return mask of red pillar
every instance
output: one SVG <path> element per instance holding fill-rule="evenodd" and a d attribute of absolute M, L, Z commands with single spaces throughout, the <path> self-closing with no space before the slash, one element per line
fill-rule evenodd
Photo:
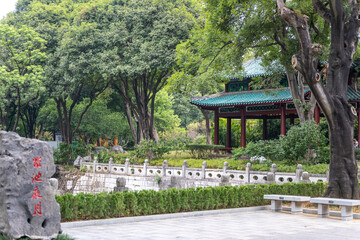
<path fill-rule="evenodd" d="M 245 114 L 246 108 L 243 108 L 241 111 L 241 147 L 245 148 L 246 146 L 246 119 Z"/>
<path fill-rule="evenodd" d="M 314 120 L 318 125 L 320 122 L 320 109 L 318 105 L 316 104 L 314 111 Z"/>
<path fill-rule="evenodd" d="M 231 118 L 227 118 L 227 131 L 226 146 L 227 148 L 231 148 Z"/>
<path fill-rule="evenodd" d="M 281 129 L 280 134 L 282 135 L 286 135 L 286 118 L 285 111 L 286 105 L 282 104 L 281 105 L 280 107 L 281 111 Z"/>
<path fill-rule="evenodd" d="M 218 115 L 219 110 L 218 107 L 215 111 L 214 124 L 214 143 L 215 145 L 219 145 L 219 113 Z"/>
<path fill-rule="evenodd" d="M 267 117 L 263 118 L 263 140 L 267 140 L 267 118 L 265 118 Z"/>
<path fill-rule="evenodd" d="M 357 105 L 357 112 L 358 120 L 357 118 L 358 122 L 358 141 L 360 144 L 360 102 L 358 102 Z"/>

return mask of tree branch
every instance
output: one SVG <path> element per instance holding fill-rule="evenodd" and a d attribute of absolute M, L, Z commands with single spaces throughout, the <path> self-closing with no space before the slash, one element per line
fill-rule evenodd
<path fill-rule="evenodd" d="M 198 74 L 199 75 L 204 74 L 212 64 L 224 48 L 229 45 L 233 43 L 232 41 L 227 41 L 229 42 L 225 42 L 223 46 L 221 47 L 213 58 L 210 62 L 205 69 L 205 70 Z"/>
<path fill-rule="evenodd" d="M 317 69 L 317 62 L 314 58 L 314 54 L 321 50 L 321 46 L 317 44 L 312 44 L 308 26 L 307 22 L 308 20 L 308 16 L 300 14 L 290 9 L 285 5 L 284 0 L 277 0 L 278 8 L 278 12 L 281 17 L 291 26 L 296 30 L 300 45 L 300 55 L 294 55 L 292 59 L 293 66 L 301 73 L 305 81 L 309 86 L 312 92 L 316 97 L 321 108 L 325 114 L 325 115 L 330 116 L 332 111 L 331 107 L 334 106 L 329 103 L 333 101 L 329 94 L 320 81 L 316 81 Z"/>
<path fill-rule="evenodd" d="M 99 96 L 101 93 L 105 91 L 105 89 L 107 89 L 111 81 L 108 81 L 106 85 L 100 90 L 95 94 L 94 95 L 93 90 L 91 95 L 90 93 L 90 103 L 86 106 L 84 110 L 81 114 L 78 122 L 76 127 L 75 128 L 72 133 L 74 135 L 75 133 L 78 129 L 80 125 L 85 114 L 89 108 L 92 104 L 95 98 Z M 94 91 L 94 88 L 93 89 Z"/>
<path fill-rule="evenodd" d="M 331 14 L 330 9 L 326 8 L 326 7 L 322 2 L 321 0 L 312 0 L 313 5 L 316 13 L 318 13 L 329 25 L 331 21 Z"/>
<path fill-rule="evenodd" d="M 280 46 L 283 51 L 287 51 L 288 49 L 284 42 L 279 38 L 277 31 L 275 31 L 274 35 L 274 39 L 279 46 L 280 44 Z"/>

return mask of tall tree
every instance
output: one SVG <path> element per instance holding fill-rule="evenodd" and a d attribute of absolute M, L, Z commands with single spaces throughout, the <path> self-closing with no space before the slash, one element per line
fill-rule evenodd
<path fill-rule="evenodd" d="M 0 27 L 0 90 L 2 87 L 2 97 L 0 94 L 0 116 L 2 128 L 7 130 L 16 131 L 20 119 L 21 111 L 38 98 L 40 93 L 44 90 L 43 84 L 44 76 L 44 71 L 42 65 L 46 58 L 45 49 L 45 40 L 40 37 L 33 29 L 25 26 L 17 27 L 11 26 L 3 23 Z M 9 117 L 12 107 L 15 111 L 15 116 L 12 124 L 9 124 Z"/>
<path fill-rule="evenodd" d="M 56 53 L 56 62 L 60 62 L 54 69 L 54 64 L 48 68 L 48 76 L 51 76 L 53 72 L 57 70 L 60 74 L 59 79 L 57 73 L 54 77 L 60 81 L 56 82 L 52 81 L 48 83 L 52 85 L 54 99 L 57 105 L 57 109 L 59 117 L 59 124 L 62 135 L 65 142 L 71 143 L 74 135 L 79 128 L 85 114 L 96 98 L 110 85 L 109 70 L 106 63 L 106 53 L 102 47 L 106 44 L 107 38 L 102 35 L 95 25 L 91 24 L 81 23 L 80 25 L 72 27 L 65 35 L 62 40 L 60 47 Z M 73 111 L 76 105 L 80 103 L 85 96 L 89 98 L 86 106 L 83 110 L 76 123 L 72 124 Z M 70 107 L 66 102 L 70 100 Z"/>
<path fill-rule="evenodd" d="M 46 46 L 47 48 L 48 59 L 45 69 L 46 77 L 44 82 L 47 88 L 48 96 L 53 98 L 57 105 L 59 124 L 63 139 L 66 142 L 71 143 L 74 135 L 80 125 L 84 115 L 93 102 L 96 97 L 108 86 L 110 79 L 107 74 L 109 70 L 106 63 L 106 52 L 104 48 L 107 44 L 108 38 L 100 33 L 97 25 L 84 21 L 84 15 L 85 9 L 91 8 L 100 9 L 109 1 L 103 0 L 88 1 L 64 0 L 34 0 L 19 2 L 15 15 L 8 20 L 13 24 L 24 23 L 33 27 L 47 42 Z M 74 123 L 72 120 L 74 107 L 81 102 L 83 98 L 89 98 L 88 107 L 84 108 L 80 118 L 78 118 L 78 122 Z"/>
<path fill-rule="evenodd" d="M 182 43 L 177 46 L 177 56 L 176 58 L 179 69 L 171 77 L 168 83 L 168 87 L 170 91 L 186 95 L 188 99 L 193 96 L 202 96 L 219 92 L 219 91 L 223 90 L 223 83 L 219 77 L 219 72 L 225 74 L 228 70 L 233 69 L 237 62 L 236 55 L 230 53 L 229 49 L 222 49 L 222 55 L 216 48 L 230 42 L 231 34 L 225 34 L 221 35 L 218 31 L 210 26 L 203 17 L 201 17 L 199 23 L 195 26 L 190 35 L 190 39 L 187 41 Z M 205 126 L 206 144 L 212 144 L 210 129 L 210 111 L 204 109 L 200 109 L 205 119 Z"/>
<path fill-rule="evenodd" d="M 198 2 L 189 0 L 185 1 L 175 0 L 168 1 L 162 0 L 131 0 L 127 1 L 113 1 L 115 17 L 112 25 L 110 31 L 113 35 L 113 44 L 116 48 L 116 57 L 114 63 L 114 87 L 122 97 L 127 109 L 128 120 L 131 125 L 133 117 L 139 124 L 141 134 L 139 138 L 152 139 L 157 140 L 157 134 L 154 125 L 155 99 L 157 94 L 165 85 L 175 66 L 175 50 L 177 45 L 188 38 L 190 30 L 196 20 L 196 10 Z M 132 130 L 134 136 L 134 125 Z"/>
<path fill-rule="evenodd" d="M 285 72 L 298 114 L 300 121 L 312 120 L 315 104 L 315 100 L 312 96 L 311 102 L 305 101 L 304 94 L 305 87 L 302 81 L 302 76 L 292 69 L 290 61 L 292 55 L 298 51 L 298 41 L 294 30 L 287 27 L 287 23 L 276 14 L 277 9 L 275 1 L 263 0 L 246 0 L 240 1 L 218 0 L 207 0 L 204 9 L 204 14 L 206 21 L 204 25 L 195 31 L 192 38 L 189 42 L 188 47 L 186 51 L 178 52 L 182 55 L 198 55 L 200 65 L 199 70 L 191 74 L 200 75 L 215 68 L 217 75 L 237 77 L 241 78 L 243 72 L 241 71 L 242 61 L 248 57 L 247 53 L 252 52 L 255 57 L 261 56 L 263 65 L 267 71 L 272 73 L 272 77 L 258 78 L 251 83 L 253 88 L 272 87 L 279 87 Z M 311 28 L 314 33 L 313 37 L 322 43 L 326 43 L 328 38 L 329 27 L 322 19 L 317 16 L 309 6 L 311 2 L 310 0 L 301 1 L 301 9 L 307 12 L 311 18 Z M 194 64 L 188 64 L 185 69 L 191 73 L 194 69 Z M 195 40 L 200 33 L 200 42 Z M 223 69 L 218 67 L 223 65 Z"/>
<path fill-rule="evenodd" d="M 357 166 L 354 153 L 353 141 L 354 125 L 356 113 L 356 109 L 348 103 L 347 95 L 349 74 L 355 52 L 357 48 L 359 31 L 360 27 L 359 15 L 360 3 L 356 0 L 349 0 L 345 1 L 335 0 L 324 1 L 320 0 L 313 0 L 312 3 L 314 8 L 317 12 L 327 23 L 331 25 L 331 37 L 330 52 L 328 56 L 328 67 L 327 71 L 326 86 L 322 83 L 320 74 L 321 70 L 317 56 L 318 52 L 322 49 L 321 45 L 315 43 L 310 35 L 309 28 L 309 17 L 299 12 L 288 7 L 283 0 L 277 0 L 278 10 L 279 15 L 292 27 L 296 30 L 296 33 L 300 41 L 300 53 L 293 56 L 292 62 L 294 67 L 303 75 L 305 81 L 309 86 L 312 92 L 320 106 L 328 122 L 331 152 L 329 184 L 324 196 L 331 197 L 350 198 L 359 199 L 359 187 L 357 173 Z"/>

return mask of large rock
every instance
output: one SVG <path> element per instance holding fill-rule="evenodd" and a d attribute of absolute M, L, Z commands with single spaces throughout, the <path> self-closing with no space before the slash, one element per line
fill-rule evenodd
<path fill-rule="evenodd" d="M 49 180 L 55 171 L 52 148 L 46 143 L 38 140 L 22 138 L 17 134 L 0 131 L 0 232 L 11 238 L 18 238 L 26 236 L 32 239 L 48 239 L 55 238 L 61 230 L 60 219 L 60 208 L 55 199 L 54 190 Z"/>
<path fill-rule="evenodd" d="M 124 153 L 124 152 L 123 148 L 119 145 L 116 145 L 111 148 L 111 152 L 120 153 Z"/>
<path fill-rule="evenodd" d="M 84 157 L 78 156 L 75 160 L 73 164 L 75 165 L 73 166 L 81 166 L 81 163 L 86 162 L 90 162 L 91 160 L 90 156 L 86 156 Z"/>

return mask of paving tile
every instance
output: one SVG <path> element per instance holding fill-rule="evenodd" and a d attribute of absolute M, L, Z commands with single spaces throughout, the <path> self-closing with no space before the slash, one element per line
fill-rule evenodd
<path fill-rule="evenodd" d="M 229 213 L 216 215 L 212 215 L 171 219 L 155 220 L 140 222 L 133 222 L 118 224 L 112 224 L 96 226 L 65 228 L 62 231 L 79 240 L 108 240 L 121 239 L 130 240 L 134 239 L 155 240 L 167 239 L 182 240 L 196 239 L 217 240 L 225 240 L 239 239 L 243 240 L 282 239 L 289 239 L 293 240 L 308 239 L 314 240 L 319 239 L 358 239 L 360 235 L 360 220 L 347 221 L 331 218 L 318 218 L 314 215 L 305 214 L 303 215 L 294 215 L 283 213 L 273 213 L 267 210 L 262 211 Z"/>

